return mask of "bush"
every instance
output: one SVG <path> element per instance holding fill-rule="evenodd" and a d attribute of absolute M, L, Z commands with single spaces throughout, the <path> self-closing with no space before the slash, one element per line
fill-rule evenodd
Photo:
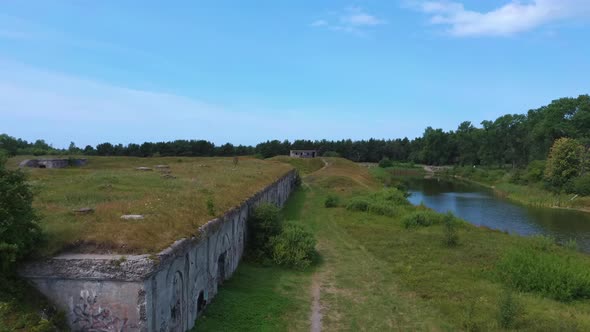
<path fill-rule="evenodd" d="M 499 305 L 498 322 L 501 327 L 505 329 L 509 329 L 515 327 L 517 319 L 522 313 L 522 307 L 517 298 L 515 298 L 513 294 L 510 290 L 506 290 L 501 299 Z"/>
<path fill-rule="evenodd" d="M 392 161 L 388 158 L 386 157 L 382 157 L 384 158 L 380 160 L 378 165 L 380 166 L 378 167 L 385 168 L 392 167 L 393 165 Z"/>
<path fill-rule="evenodd" d="M 316 242 L 312 234 L 299 225 L 291 223 L 287 223 L 281 233 L 271 239 L 272 251 L 272 257 L 275 264 L 301 269 L 308 267 L 312 262 L 315 255 L 315 248 Z"/>
<path fill-rule="evenodd" d="M 339 204 L 339 197 L 334 195 L 329 195 L 326 199 L 324 203 L 324 205 L 326 208 L 330 208 L 337 207 Z"/>
<path fill-rule="evenodd" d="M 37 223 L 38 217 L 32 207 L 33 194 L 30 187 L 26 182 L 25 174 L 18 170 L 14 171 L 5 169 L 5 158 L 0 163 L 0 269 L 6 271 L 12 268 L 17 261 L 32 252 L 35 246 L 38 246 L 42 238 L 41 230 Z"/>
<path fill-rule="evenodd" d="M 586 175 L 579 177 L 572 180 L 571 185 L 571 192 L 582 196 L 590 196 L 590 175 Z"/>
<path fill-rule="evenodd" d="M 543 179 L 544 175 L 544 172 L 546 165 L 545 161 L 540 160 L 537 160 L 530 162 L 526 169 L 525 173 L 524 178 L 527 183 L 532 183 L 539 182 Z"/>
<path fill-rule="evenodd" d="M 457 221 L 453 214 L 449 212 L 444 217 L 443 229 L 444 235 L 444 244 L 449 247 L 456 246 L 458 244 Z"/>
<path fill-rule="evenodd" d="M 590 299 L 590 267 L 583 261 L 573 256 L 566 257 L 552 252 L 536 250 L 530 247 L 511 249 L 501 259 L 496 266 L 496 270 L 501 280 L 509 286 L 524 292 L 536 292 L 548 297 L 565 302 L 580 299 Z"/>
<path fill-rule="evenodd" d="M 261 204 L 253 211 L 252 215 L 248 220 L 249 242 L 249 248 L 258 258 L 269 257 L 272 253 L 272 247 L 270 243 L 270 239 L 280 234 L 282 230 L 282 222 L 279 208 L 272 204 Z"/>
<path fill-rule="evenodd" d="M 431 211 L 416 211 L 407 215 L 402 219 L 402 223 L 406 229 L 410 228 L 423 227 L 427 227 L 437 223 L 441 223 L 441 215 L 435 212 Z"/>
<path fill-rule="evenodd" d="M 348 209 L 346 210 L 367 212 L 368 211 L 371 204 L 366 198 L 352 198 L 354 199 L 350 200 L 346 207 Z"/>
<path fill-rule="evenodd" d="M 396 214 L 396 210 L 394 206 L 390 204 L 384 203 L 378 202 L 380 203 L 374 203 L 369 205 L 368 212 L 369 212 L 376 215 L 393 216 Z"/>

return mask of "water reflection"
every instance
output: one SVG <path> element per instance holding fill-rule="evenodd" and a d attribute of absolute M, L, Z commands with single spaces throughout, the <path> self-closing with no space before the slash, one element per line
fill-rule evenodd
<path fill-rule="evenodd" d="M 456 215 L 474 224 L 523 235 L 543 234 L 552 236 L 560 242 L 564 242 L 570 239 L 575 239 L 582 250 L 590 254 L 590 214 L 576 211 L 556 209 L 527 207 L 519 205 L 498 197 L 489 189 L 479 186 L 462 182 L 438 179 L 407 178 L 407 184 L 411 195 L 409 199 L 414 205 L 423 204 L 439 212 L 451 211 Z"/>

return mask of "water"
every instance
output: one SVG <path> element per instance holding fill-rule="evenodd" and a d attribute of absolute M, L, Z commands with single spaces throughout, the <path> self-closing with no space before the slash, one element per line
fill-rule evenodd
<path fill-rule="evenodd" d="M 421 203 L 441 213 L 450 211 L 459 217 L 473 224 L 527 236 L 531 235 L 540 234 L 551 236 L 561 243 L 574 238 L 582 251 L 590 254 L 590 213 L 559 209 L 529 207 L 513 203 L 507 200 L 496 196 L 492 190 L 480 186 L 452 180 L 411 178 L 406 180 L 411 194 L 409 199 L 412 204 L 417 205 Z"/>

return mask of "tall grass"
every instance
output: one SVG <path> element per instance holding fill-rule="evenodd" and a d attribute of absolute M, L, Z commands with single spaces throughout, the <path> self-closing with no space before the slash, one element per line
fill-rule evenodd
<path fill-rule="evenodd" d="M 497 272 L 501 280 L 508 285 L 518 290 L 526 292 L 535 292 L 557 300 L 566 302 L 574 300 L 590 298 L 590 265 L 573 255 L 566 256 L 550 251 L 539 250 L 532 247 L 521 247 L 510 250 L 501 258 L 496 267 Z"/>

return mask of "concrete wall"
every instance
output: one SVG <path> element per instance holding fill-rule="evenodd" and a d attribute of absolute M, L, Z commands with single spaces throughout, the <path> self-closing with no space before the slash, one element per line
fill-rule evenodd
<path fill-rule="evenodd" d="M 87 159 L 32 159 L 30 160 L 25 160 L 20 163 L 18 167 L 46 168 L 65 168 L 69 166 L 83 166 L 87 164 Z"/>
<path fill-rule="evenodd" d="M 183 331 L 191 329 L 206 303 L 210 302 L 218 291 L 218 287 L 234 273 L 244 252 L 246 236 L 246 221 L 253 208 L 262 203 L 272 203 L 283 206 L 296 184 L 296 173 L 292 171 L 239 206 L 227 212 L 223 217 L 212 220 L 200 228 L 198 238 L 181 239 L 154 257 L 146 255 L 125 256 L 113 255 L 64 254 L 45 261 L 30 263 L 21 270 L 21 274 L 33 281 L 40 291 L 65 312 L 74 331 Z"/>

